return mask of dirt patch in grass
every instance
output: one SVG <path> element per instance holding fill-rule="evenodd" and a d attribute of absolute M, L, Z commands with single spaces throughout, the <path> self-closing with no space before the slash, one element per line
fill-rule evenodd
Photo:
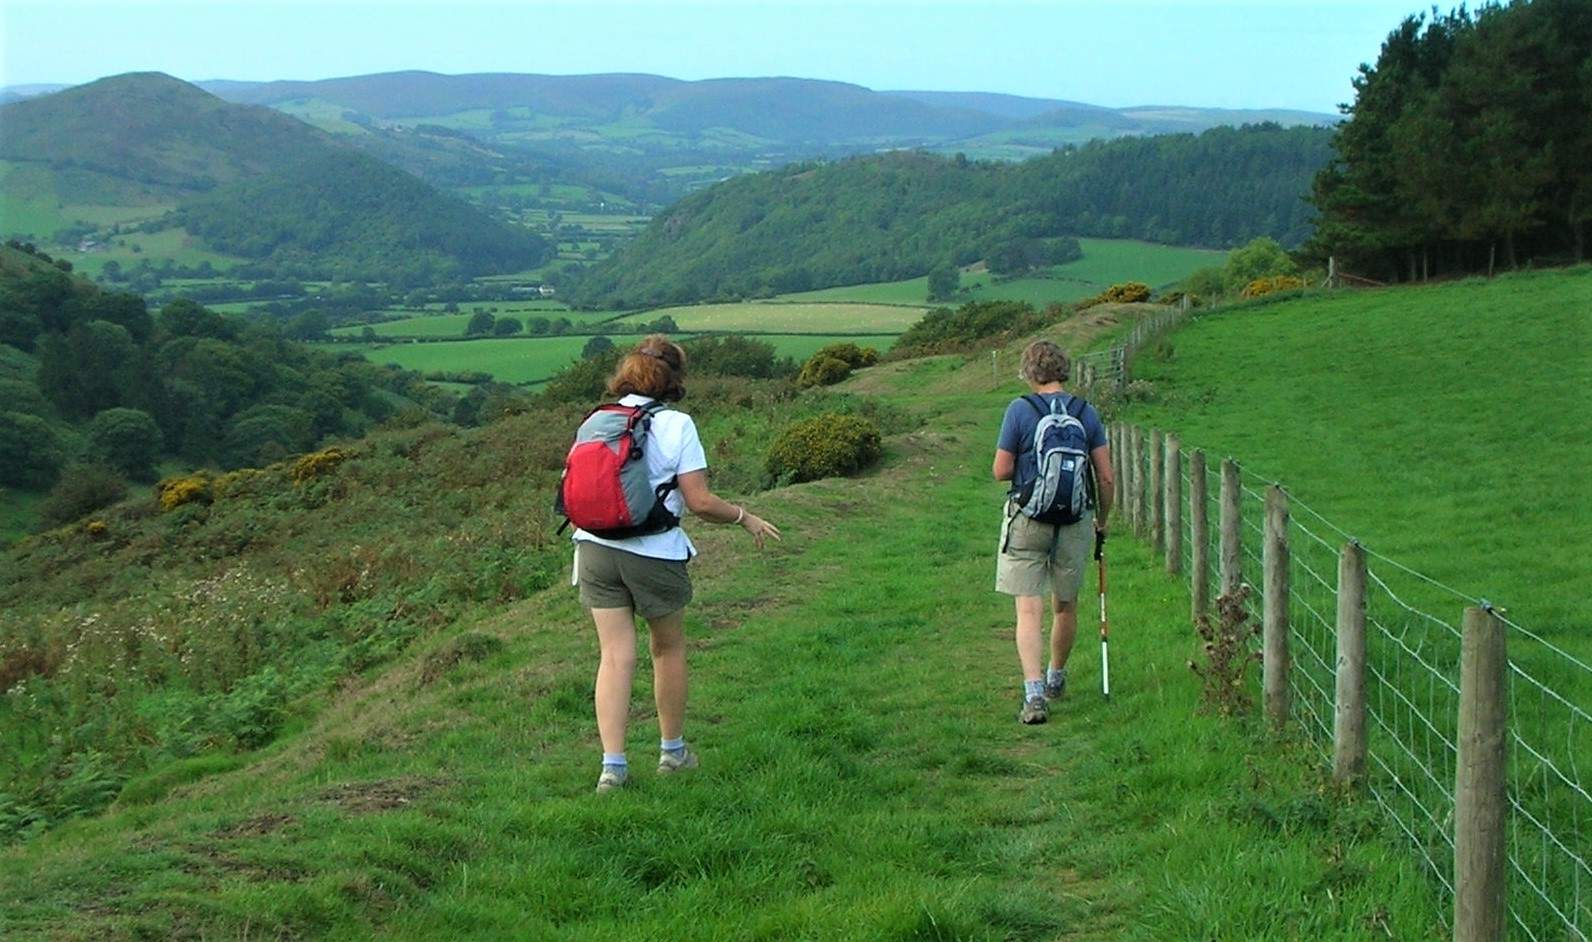
<path fill-rule="evenodd" d="M 406 807 L 425 794 L 438 788 L 444 784 L 444 780 L 439 778 L 397 778 L 358 783 L 346 783 L 326 789 L 318 796 L 320 800 L 332 803 L 350 814 L 366 814 Z"/>
<path fill-rule="evenodd" d="M 215 836 L 222 838 L 233 838 L 259 836 L 272 833 L 285 827 L 299 823 L 299 819 L 294 815 L 283 813 L 269 813 L 255 816 L 214 831 Z"/>

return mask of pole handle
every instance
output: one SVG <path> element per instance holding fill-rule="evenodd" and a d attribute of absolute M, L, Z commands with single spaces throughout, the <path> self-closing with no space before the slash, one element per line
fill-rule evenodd
<path fill-rule="evenodd" d="M 1096 529 L 1095 534 L 1094 550 L 1093 557 L 1097 561 L 1102 560 L 1104 547 L 1107 537 L 1106 533 Z"/>

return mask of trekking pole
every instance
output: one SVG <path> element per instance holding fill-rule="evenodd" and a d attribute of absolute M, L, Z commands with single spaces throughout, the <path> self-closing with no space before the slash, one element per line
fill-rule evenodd
<path fill-rule="evenodd" d="M 1094 558 L 1097 562 L 1099 603 L 1100 607 L 1100 620 L 1099 624 L 1101 653 L 1101 672 L 1102 693 L 1106 701 L 1110 699 L 1108 644 L 1107 591 L 1106 559 L 1104 555 L 1105 533 L 1097 530 L 1095 536 Z"/>

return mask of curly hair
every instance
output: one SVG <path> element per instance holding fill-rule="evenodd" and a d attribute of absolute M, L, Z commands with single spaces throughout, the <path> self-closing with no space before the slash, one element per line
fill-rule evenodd
<path fill-rule="evenodd" d="M 1020 376 L 1025 380 L 1040 385 L 1054 382 L 1058 383 L 1067 381 L 1070 375 L 1070 360 L 1066 353 L 1055 343 L 1047 340 L 1040 340 L 1032 343 L 1023 352 L 1021 361 Z"/>
<path fill-rule="evenodd" d="M 686 366 L 686 353 L 682 347 L 662 335 L 651 335 L 642 340 L 635 349 L 622 358 L 607 387 L 610 394 L 619 397 L 635 393 L 666 402 L 680 401 L 685 395 L 684 379 Z"/>

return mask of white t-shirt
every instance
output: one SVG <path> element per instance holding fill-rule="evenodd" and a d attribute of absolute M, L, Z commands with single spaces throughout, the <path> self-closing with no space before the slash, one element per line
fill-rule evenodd
<path fill-rule="evenodd" d="M 705 469 L 707 465 L 704 450 L 693 420 L 684 413 L 668 407 L 654 415 L 648 439 L 644 446 L 650 482 L 655 488 L 682 474 Z M 617 540 L 602 539 L 578 528 L 573 535 L 574 540 L 595 543 L 643 556 L 671 560 L 686 560 L 696 555 L 696 549 L 682 528 L 677 527 L 664 532 Z M 665 507 L 677 516 L 684 517 L 684 499 L 677 488 L 665 497 Z M 647 397 L 632 394 L 621 398 L 620 405 L 639 406 L 652 401 Z"/>

